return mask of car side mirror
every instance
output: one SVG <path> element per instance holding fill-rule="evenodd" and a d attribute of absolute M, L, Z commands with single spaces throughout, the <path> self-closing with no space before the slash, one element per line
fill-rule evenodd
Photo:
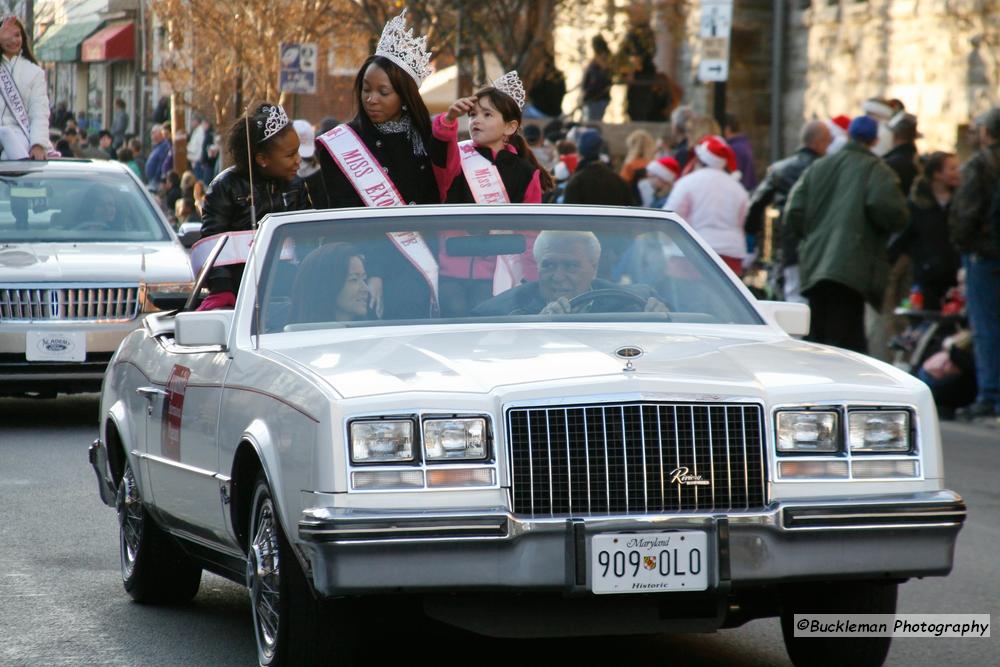
<path fill-rule="evenodd" d="M 804 336 L 809 333 L 811 312 L 809 305 L 793 302 L 771 301 L 757 301 L 759 305 L 767 318 L 791 336 Z"/>
<path fill-rule="evenodd" d="M 234 310 L 211 310 L 178 313 L 175 317 L 175 340 L 178 345 L 185 346 L 220 346 L 224 348 L 228 345 L 229 335 L 232 326 Z"/>
<path fill-rule="evenodd" d="M 178 236 L 181 243 L 185 248 L 190 248 L 198 241 L 202 238 L 201 229 L 201 223 L 183 223 L 178 230 Z"/>

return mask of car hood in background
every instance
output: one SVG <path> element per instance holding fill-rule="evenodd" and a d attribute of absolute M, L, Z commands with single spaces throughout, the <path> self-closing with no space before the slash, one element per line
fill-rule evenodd
<path fill-rule="evenodd" d="M 663 391 L 695 391 L 734 395 L 786 394 L 793 396 L 806 387 L 819 387 L 830 393 L 861 385 L 882 392 L 904 389 L 906 380 L 886 367 L 851 353 L 797 341 L 775 333 L 747 335 L 745 327 L 732 327 L 732 334 L 720 333 L 728 327 L 714 327 L 712 334 L 671 331 L 638 331 L 623 324 L 620 328 L 525 328 L 501 326 L 491 329 L 462 328 L 451 333 L 438 327 L 422 332 L 390 333 L 389 329 L 372 329 L 363 338 L 345 337 L 346 331 L 281 334 L 262 346 L 303 364 L 324 378 L 342 397 L 353 398 L 405 391 L 486 393 L 505 386 L 601 377 L 656 379 L 666 382 Z M 623 346 L 638 346 L 645 354 L 633 360 L 634 371 L 624 371 L 627 361 L 614 355 Z"/>
<path fill-rule="evenodd" d="M 194 280 L 188 255 L 180 245 L 170 242 L 156 242 L 144 244 L 124 243 L 57 243 L 15 244 L 0 246 L 0 283 L 67 282 L 73 283 L 106 282 L 135 283 L 144 282 L 181 282 Z"/>

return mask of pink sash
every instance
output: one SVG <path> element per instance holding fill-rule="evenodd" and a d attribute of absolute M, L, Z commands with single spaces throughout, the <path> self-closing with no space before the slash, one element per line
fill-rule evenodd
<path fill-rule="evenodd" d="M 380 207 L 403 206 L 407 204 L 378 161 L 354 130 L 348 124 L 341 124 L 316 139 L 326 150 L 356 191 L 366 207 Z M 391 232 L 386 235 L 423 277 L 431 291 L 433 306 L 436 311 L 438 301 L 438 264 L 430 248 L 419 232 Z"/>

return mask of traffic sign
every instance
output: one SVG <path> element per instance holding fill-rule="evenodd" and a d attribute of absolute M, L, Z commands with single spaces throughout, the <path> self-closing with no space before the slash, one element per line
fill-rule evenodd
<path fill-rule="evenodd" d="M 280 59 L 279 82 L 279 92 L 302 94 L 316 94 L 316 82 L 318 49 L 315 43 L 281 43 L 279 49 Z"/>
<path fill-rule="evenodd" d="M 733 6 L 733 0 L 702 0 L 700 29 L 701 45 L 701 57 L 699 65 L 699 80 L 719 82 L 728 80 L 730 40 Z"/>

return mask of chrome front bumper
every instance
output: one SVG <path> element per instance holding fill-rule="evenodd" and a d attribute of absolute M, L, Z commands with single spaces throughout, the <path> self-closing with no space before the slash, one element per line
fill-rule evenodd
<path fill-rule="evenodd" d="M 711 562 L 710 590 L 815 580 L 858 579 L 894 579 L 947 574 L 952 568 L 955 541 L 967 513 L 962 498 L 952 491 L 940 491 L 900 496 L 877 497 L 833 503 L 829 500 L 776 502 L 764 512 L 740 513 L 647 515 L 542 519 L 518 518 L 502 508 L 461 511 L 390 512 L 311 508 L 304 511 L 298 524 L 299 544 L 311 564 L 313 584 L 322 596 L 399 591 L 449 592 L 484 590 L 589 592 L 590 537 L 601 533 L 700 530 L 707 532 Z"/>

